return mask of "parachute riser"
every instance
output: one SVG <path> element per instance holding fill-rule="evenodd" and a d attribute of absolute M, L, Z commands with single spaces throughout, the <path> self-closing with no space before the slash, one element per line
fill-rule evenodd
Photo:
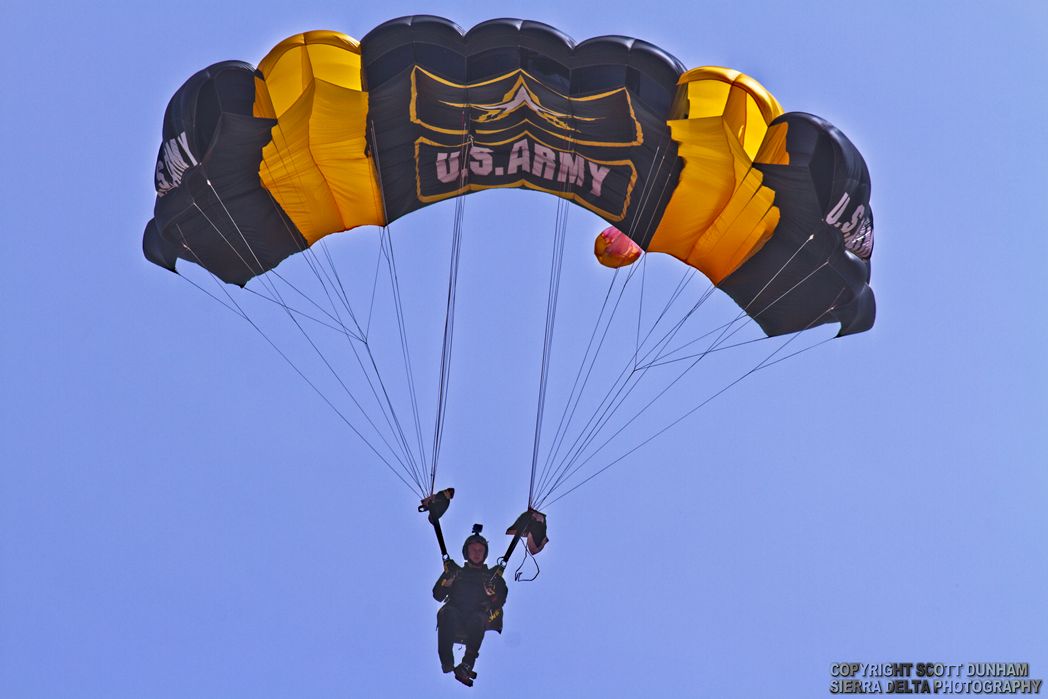
<path fill-rule="evenodd" d="M 432 523 L 440 549 L 443 562 L 450 559 L 449 553 L 448 553 L 439 520 Z"/>
<path fill-rule="evenodd" d="M 494 573 L 490 579 L 492 585 L 497 578 L 503 577 L 506 568 L 511 557 L 522 537 L 527 535 L 526 529 L 515 534 L 510 543 L 505 553 L 497 561 Z"/>

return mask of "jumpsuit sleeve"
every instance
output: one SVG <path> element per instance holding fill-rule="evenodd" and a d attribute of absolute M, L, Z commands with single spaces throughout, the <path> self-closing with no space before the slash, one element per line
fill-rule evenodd
<path fill-rule="evenodd" d="M 445 569 L 436 582 L 433 588 L 433 596 L 436 601 L 443 602 L 448 596 L 454 583 L 459 567 L 452 561 L 448 561 L 445 566 Z"/>
<path fill-rule="evenodd" d="M 491 601 L 491 608 L 494 610 L 501 609 L 505 604 L 508 594 L 508 587 L 502 576 L 495 577 L 495 586 L 494 584 L 495 593 L 494 597 Z"/>
<path fill-rule="evenodd" d="M 450 591 L 450 586 L 446 585 L 446 575 L 442 574 L 436 582 L 433 588 L 433 596 L 436 601 L 443 602 L 447 597 Z"/>

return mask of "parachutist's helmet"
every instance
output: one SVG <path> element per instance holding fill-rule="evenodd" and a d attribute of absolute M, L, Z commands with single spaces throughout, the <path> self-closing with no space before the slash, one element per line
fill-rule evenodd
<path fill-rule="evenodd" d="M 479 533 L 482 531 L 482 525 L 478 524 L 474 524 L 473 529 L 473 533 L 463 542 L 462 553 L 464 561 L 469 561 L 468 551 L 470 544 L 479 543 L 484 546 L 484 561 L 487 558 L 489 549 L 487 540 Z"/>

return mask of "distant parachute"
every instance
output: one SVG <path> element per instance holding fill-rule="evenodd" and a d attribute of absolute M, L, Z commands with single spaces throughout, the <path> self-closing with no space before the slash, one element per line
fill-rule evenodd
<path fill-rule="evenodd" d="M 615 269 L 632 264 L 642 255 L 642 249 L 625 234 L 613 226 L 609 226 L 600 233 L 595 240 L 594 249 L 595 256 L 602 265 Z"/>

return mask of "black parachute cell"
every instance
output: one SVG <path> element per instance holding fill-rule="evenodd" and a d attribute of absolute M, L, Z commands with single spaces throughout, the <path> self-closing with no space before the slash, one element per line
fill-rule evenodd
<path fill-rule="evenodd" d="M 179 248 L 160 235 L 155 219 L 150 219 L 146 226 L 143 236 L 143 253 L 148 260 L 161 267 L 177 273 L 176 266 Z"/>
<path fill-rule="evenodd" d="M 762 248 L 718 285 L 755 319 L 769 337 L 797 331 L 823 323 L 840 322 L 840 335 L 862 332 L 873 326 L 876 313 L 874 294 L 869 285 L 873 234 L 873 218 L 870 206 L 871 181 L 865 161 L 850 140 L 829 122 L 808 113 L 792 112 L 778 117 L 771 125 L 786 124 L 789 165 L 753 164 L 764 173 L 764 184 L 775 191 L 775 203 L 782 215 L 774 234 Z"/>
<path fill-rule="evenodd" d="M 565 196 L 606 218 L 643 245 L 650 239 L 677 182 L 680 166 L 667 124 L 683 65 L 669 54 L 641 40 L 617 36 L 594 37 L 576 45 L 569 36 L 543 23 L 517 19 L 498 19 L 481 23 L 466 32 L 445 18 L 419 15 L 391 20 L 373 29 L 361 41 L 364 81 L 369 97 L 369 142 L 378 164 L 387 217 L 392 221 L 431 202 L 478 189 L 520 186 Z M 514 169 L 511 151 L 536 154 L 540 149 L 549 154 L 548 164 Z M 607 166 L 598 183 L 581 164 Z M 529 101 L 530 109 L 512 109 L 521 98 Z M 470 158 L 493 152 L 486 165 Z M 566 162 L 579 164 L 571 178 L 566 173 Z"/>
<path fill-rule="evenodd" d="M 270 132 L 276 121 L 252 116 L 254 97 L 254 69 L 244 62 L 228 61 L 210 66 L 192 76 L 173 96 L 165 113 L 162 142 L 155 171 L 156 199 L 153 219 L 147 226 L 142 246 L 148 260 L 175 272 L 176 257 L 198 263 L 224 281 L 242 286 L 252 277 L 275 266 L 286 257 L 307 247 L 304 238 L 261 184 L 258 174 L 263 146 L 270 141 Z"/>

